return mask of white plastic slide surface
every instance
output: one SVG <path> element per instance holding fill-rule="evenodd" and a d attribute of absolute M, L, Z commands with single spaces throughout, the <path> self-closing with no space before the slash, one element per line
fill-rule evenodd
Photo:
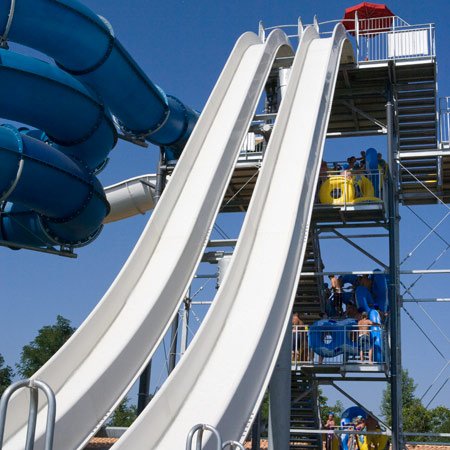
<path fill-rule="evenodd" d="M 150 175 L 143 175 L 119 182 L 104 188 L 106 196 L 111 208 L 110 212 L 102 223 L 108 223 L 120 220 L 139 214 L 143 214 L 155 206 L 154 197 L 154 191 L 156 184 L 156 174 Z"/>
<path fill-rule="evenodd" d="M 57 412 L 54 450 L 73 450 L 81 447 L 126 393 L 150 358 L 166 331 L 177 311 L 205 247 L 213 221 L 218 211 L 237 158 L 239 149 L 254 113 L 274 58 L 280 48 L 288 48 L 287 37 L 277 30 L 264 45 L 254 33 L 245 33 L 237 42 L 174 172 L 170 182 L 129 259 L 101 301 L 69 341 L 34 377 L 50 384 L 56 395 Z M 23 450 L 28 409 L 28 394 L 24 392 L 15 397 L 10 403 L 4 450 Z M 42 406 L 38 418 L 35 450 L 42 450 L 46 408 Z M 40 398 L 41 405 L 46 402 Z"/>
<path fill-rule="evenodd" d="M 193 424 L 206 423 L 217 427 L 224 440 L 233 439 L 244 440 L 272 373 L 289 319 L 303 259 L 326 132 L 341 55 L 352 58 L 352 51 L 342 26 L 337 26 L 332 38 L 320 39 L 314 28 L 306 28 L 294 61 L 287 90 L 281 106 L 247 216 L 229 269 L 203 324 L 180 363 L 144 412 L 115 445 L 113 450 L 164 450 L 184 448 L 186 437 Z M 214 448 L 206 443 L 203 448 Z"/>

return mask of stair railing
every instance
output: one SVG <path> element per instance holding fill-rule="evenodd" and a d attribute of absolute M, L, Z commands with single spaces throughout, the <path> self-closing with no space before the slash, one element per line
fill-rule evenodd
<path fill-rule="evenodd" d="M 241 450 L 245 450 L 244 446 L 240 443 L 236 441 L 230 441 L 232 440 L 224 442 L 224 443 L 222 447 L 222 450 L 225 450 L 228 446 L 230 449 L 231 450 L 237 450 L 237 449 Z"/>
<path fill-rule="evenodd" d="M 33 450 L 34 445 L 38 408 L 38 393 L 39 389 L 43 391 L 47 398 L 48 407 L 45 437 L 44 450 L 53 450 L 53 445 L 56 411 L 56 401 L 54 393 L 50 387 L 42 381 L 31 379 L 26 379 L 14 383 L 7 388 L 3 394 L 0 401 L 0 450 L 3 448 L 3 442 L 7 413 L 8 404 L 11 397 L 17 390 L 24 388 L 30 389 L 30 401 L 26 440 L 24 450 Z"/>
<path fill-rule="evenodd" d="M 186 450 L 192 450 L 192 446 L 194 435 L 198 433 L 196 445 L 196 450 L 202 450 L 203 436 L 204 431 L 209 431 L 215 436 L 217 443 L 216 450 L 222 450 L 222 442 L 221 437 L 217 429 L 210 425 L 206 424 L 197 424 L 189 431 L 186 442 Z"/>

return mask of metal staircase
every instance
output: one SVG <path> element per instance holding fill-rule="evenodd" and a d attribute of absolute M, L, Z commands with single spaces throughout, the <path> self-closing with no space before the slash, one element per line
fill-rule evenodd
<path fill-rule="evenodd" d="M 436 96 L 437 92 L 436 79 L 436 64 L 417 65 L 394 67 L 394 81 L 393 85 L 396 116 L 397 141 L 400 161 L 403 167 L 400 168 L 400 191 L 401 201 L 406 204 L 418 204 L 435 203 L 436 199 L 433 195 L 442 197 L 442 181 L 440 171 L 441 156 L 437 156 L 438 140 L 438 124 L 436 106 Z"/>
<path fill-rule="evenodd" d="M 294 304 L 294 311 L 299 313 L 299 316 L 306 326 L 320 319 L 320 314 L 324 309 L 324 295 L 321 276 L 309 276 L 301 276 L 298 286 L 297 292 Z M 319 242 L 316 231 L 312 229 L 309 235 L 303 265 L 302 272 L 317 273 L 322 272 L 324 267 L 321 259 Z"/>
<path fill-rule="evenodd" d="M 318 391 L 317 384 L 309 377 L 300 371 L 293 371 L 291 381 L 291 430 L 312 430 L 320 428 L 320 421 L 318 403 Z M 298 449 L 318 450 L 322 448 L 322 441 L 320 435 L 299 432 L 291 432 L 290 447 L 291 450 Z"/>
<path fill-rule="evenodd" d="M 300 368 L 291 372 L 291 429 L 308 429 L 312 430 L 320 428 L 320 424 L 318 404 L 318 391 L 317 384 L 311 379 L 311 375 L 304 373 Z M 294 305 L 294 311 L 298 312 L 302 321 L 308 325 L 320 319 L 320 314 L 324 309 L 324 296 L 321 276 L 301 276 Z M 323 267 L 317 233 L 312 228 L 309 235 L 303 265 L 302 272 L 323 272 Z M 291 432 L 291 449 L 307 449 L 318 450 L 322 448 L 321 437 L 317 435 L 298 432 Z"/>

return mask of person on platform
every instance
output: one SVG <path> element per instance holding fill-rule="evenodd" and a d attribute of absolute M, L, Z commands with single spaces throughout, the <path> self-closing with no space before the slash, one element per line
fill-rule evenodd
<path fill-rule="evenodd" d="M 328 416 L 327 421 L 325 424 L 325 428 L 329 430 L 333 430 L 337 427 L 336 426 L 334 418 L 334 414 L 333 412 L 329 412 Z M 332 450 L 333 446 L 333 442 L 334 436 L 333 434 L 327 434 L 326 441 L 326 450 Z"/>
<path fill-rule="evenodd" d="M 364 352 L 368 350 L 369 363 L 373 363 L 373 348 L 371 340 L 370 331 L 370 327 L 377 324 L 368 319 L 368 315 L 366 311 L 361 312 L 361 318 L 358 322 L 358 343 L 360 354 L 360 358 L 361 362 L 364 362 Z"/>
<path fill-rule="evenodd" d="M 343 301 L 343 297 L 342 280 L 334 275 L 330 275 L 329 277 L 333 294 L 333 305 L 337 315 L 341 316 L 343 312 L 342 307 Z"/>

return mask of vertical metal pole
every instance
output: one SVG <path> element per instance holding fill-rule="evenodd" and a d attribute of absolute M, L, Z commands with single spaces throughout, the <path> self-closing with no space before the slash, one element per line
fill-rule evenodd
<path fill-rule="evenodd" d="M 282 345 L 275 369 L 270 382 L 269 389 L 270 396 L 269 413 L 269 450 L 289 450 L 290 444 L 290 418 L 291 396 L 291 352 L 292 328 L 290 322 L 285 332 Z"/>
<path fill-rule="evenodd" d="M 151 372 L 152 361 L 150 361 L 142 373 L 139 380 L 137 411 L 138 416 L 143 410 L 146 406 L 148 402 L 150 390 Z M 160 158 L 158 166 L 154 199 L 155 207 L 158 202 L 164 189 L 165 185 L 166 173 L 164 153 L 164 149 L 160 147 Z"/>
<path fill-rule="evenodd" d="M 252 434 L 251 432 L 252 440 L 252 445 L 251 450 L 260 450 L 261 427 L 261 408 L 260 408 L 257 413 L 252 426 Z"/>
<path fill-rule="evenodd" d="M 177 344 L 178 342 L 178 332 L 179 316 L 178 311 L 171 326 L 170 348 L 169 353 L 169 358 L 168 373 L 170 374 L 174 369 L 176 365 Z"/>
<path fill-rule="evenodd" d="M 26 440 L 25 446 L 25 450 L 33 450 L 34 446 L 35 435 L 37 419 L 38 409 L 38 389 L 35 387 L 30 387 L 30 403 L 28 420 Z"/>
<path fill-rule="evenodd" d="M 191 303 L 190 294 L 190 288 L 186 297 L 184 300 L 184 305 L 182 317 L 182 329 L 181 334 L 180 351 L 180 355 L 184 354 L 187 348 L 188 338 L 188 333 L 189 319 Z"/>
<path fill-rule="evenodd" d="M 399 217 L 398 206 L 399 202 L 398 187 L 399 178 L 397 160 L 397 149 L 394 140 L 394 108 L 391 94 L 386 106 L 387 111 L 388 153 L 390 172 L 388 179 L 389 203 L 389 271 L 390 325 L 391 342 L 390 357 L 390 377 L 392 424 L 392 446 L 393 450 L 400 450 L 404 449 L 403 440 L 402 417 L 402 403 L 401 380 L 402 376 L 401 363 L 400 301 L 399 288 L 400 275 L 399 270 Z"/>
<path fill-rule="evenodd" d="M 284 337 L 277 362 L 269 386 L 269 424 L 268 437 L 270 450 L 288 450 L 290 445 L 290 422 L 291 400 L 291 366 L 292 326 L 290 320 L 284 332 Z M 286 91 L 289 80 L 290 68 L 283 70 L 279 70 L 278 78 L 278 83 L 280 87 L 280 94 L 278 98 L 278 109 Z M 314 23 L 317 29 L 319 28 L 317 16 L 314 16 Z"/>

